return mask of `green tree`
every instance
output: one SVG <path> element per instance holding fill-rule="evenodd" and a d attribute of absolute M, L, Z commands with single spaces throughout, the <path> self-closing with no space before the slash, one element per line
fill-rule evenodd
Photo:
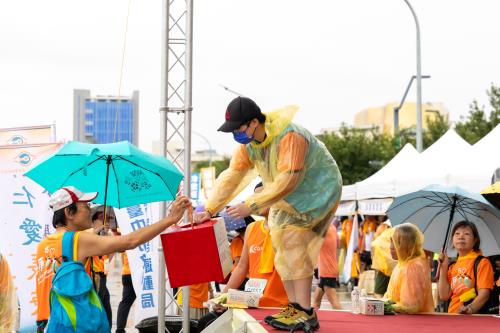
<path fill-rule="evenodd" d="M 348 185 L 364 179 L 380 169 L 389 160 L 394 156 L 395 150 L 392 137 L 384 134 L 378 134 L 375 128 L 367 133 L 363 130 L 347 127 L 344 123 L 338 133 L 333 132 L 320 135 L 318 137 L 325 145 L 336 161 L 342 174 L 344 185 Z"/>
<path fill-rule="evenodd" d="M 480 106 L 476 99 L 471 103 L 469 109 L 469 114 L 465 117 L 461 117 L 461 120 L 455 125 L 455 129 L 459 135 L 460 135 L 471 144 L 474 144 L 487 134 L 500 123 L 500 88 L 492 84 L 487 92 L 491 109 L 488 113 L 485 109 L 485 106 Z"/>
<path fill-rule="evenodd" d="M 229 157 L 224 157 L 224 159 L 219 161 L 213 161 L 211 165 L 215 167 L 216 177 L 218 177 L 220 173 L 229 167 L 230 159 Z M 209 166 L 209 161 L 201 161 L 194 163 L 194 164 L 192 168 L 194 173 L 195 172 L 200 172 L 200 168 L 204 168 Z"/>
<path fill-rule="evenodd" d="M 430 117 L 426 117 L 426 122 L 427 128 L 424 132 L 423 138 L 423 142 L 424 150 L 430 146 L 449 130 L 450 126 L 449 122 L 447 117 L 437 113 L 435 118 L 431 119 Z"/>

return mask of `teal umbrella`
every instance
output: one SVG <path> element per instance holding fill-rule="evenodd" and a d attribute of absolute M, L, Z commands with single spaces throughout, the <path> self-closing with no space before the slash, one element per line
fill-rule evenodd
<path fill-rule="evenodd" d="M 90 144 L 73 141 L 66 144 L 55 154 L 31 169 L 25 175 L 39 184 L 51 193 L 64 186 L 71 185 L 83 191 L 96 191 L 100 193 L 93 202 L 119 208 L 151 202 L 173 200 L 183 176 L 181 172 L 167 159 L 143 151 L 126 141 L 107 144 Z"/>

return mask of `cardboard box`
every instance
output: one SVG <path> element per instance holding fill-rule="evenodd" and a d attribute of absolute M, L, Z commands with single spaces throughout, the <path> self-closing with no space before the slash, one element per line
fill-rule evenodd
<path fill-rule="evenodd" d="M 228 296 L 227 305 L 234 305 L 246 307 L 252 307 L 257 308 L 259 304 L 260 295 L 256 293 L 251 292 L 247 292 L 234 289 L 228 289 Z"/>
<path fill-rule="evenodd" d="M 361 299 L 360 302 L 360 313 L 366 315 L 384 315 L 384 302 L 380 300 L 372 298 L 367 298 L 365 299 Z"/>

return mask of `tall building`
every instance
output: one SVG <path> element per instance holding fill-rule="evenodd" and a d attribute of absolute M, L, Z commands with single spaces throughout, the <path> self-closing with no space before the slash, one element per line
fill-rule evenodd
<path fill-rule="evenodd" d="M 365 129 L 377 128 L 380 133 L 394 133 L 394 109 L 400 103 L 389 103 L 380 107 L 371 107 L 356 113 L 354 119 L 354 128 Z M 422 103 L 422 124 L 424 129 L 428 128 L 426 119 L 435 120 L 438 113 L 446 119 L 448 119 L 449 112 L 442 103 Z M 399 111 L 399 129 L 411 128 L 416 126 L 416 103 L 408 102 L 403 104 L 402 108 Z"/>
<path fill-rule="evenodd" d="M 138 134 L 139 92 L 135 90 L 131 96 L 92 96 L 90 90 L 74 89 L 74 106 L 73 139 L 79 141 L 93 143 L 109 143 L 126 140 L 138 146 Z"/>

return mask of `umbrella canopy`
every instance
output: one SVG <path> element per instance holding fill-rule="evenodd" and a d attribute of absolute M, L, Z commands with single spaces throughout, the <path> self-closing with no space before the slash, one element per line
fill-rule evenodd
<path fill-rule="evenodd" d="M 481 193 L 491 204 L 500 209 L 500 181 L 499 181 L 494 184 L 484 189 Z"/>
<path fill-rule="evenodd" d="M 430 185 L 421 190 L 397 197 L 389 208 L 387 213 L 393 225 L 410 222 L 418 226 L 425 236 L 424 249 L 436 252 L 446 250 L 449 255 L 453 255 L 450 233 L 454 224 L 463 220 L 473 222 L 478 229 L 481 241 L 481 250 L 485 256 L 500 254 L 500 211 L 487 202 L 481 195 L 468 192 L 458 187 L 449 187 L 437 185 Z"/>
<path fill-rule="evenodd" d="M 108 144 L 88 144 L 74 141 L 66 144 L 55 154 L 28 171 L 25 175 L 39 184 L 51 193 L 64 186 L 71 185 L 83 191 L 96 191 L 100 194 L 93 202 L 120 208 L 150 202 L 174 200 L 183 175 L 175 166 L 165 158 L 147 153 L 143 151 L 126 141 Z"/>

